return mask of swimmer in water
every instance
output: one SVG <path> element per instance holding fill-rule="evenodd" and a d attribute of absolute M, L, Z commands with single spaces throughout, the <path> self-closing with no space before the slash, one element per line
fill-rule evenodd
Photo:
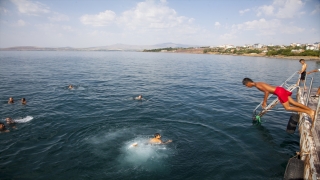
<path fill-rule="evenodd" d="M 21 101 L 22 104 L 25 105 L 27 104 L 27 102 L 25 98 L 22 98 Z"/>
<path fill-rule="evenodd" d="M 13 104 L 14 102 L 14 100 L 11 96 L 8 101 L 8 104 Z"/>
<path fill-rule="evenodd" d="M 5 125 L 2 123 L 0 123 L 0 132 L 10 132 L 10 131 L 6 129 Z"/>
<path fill-rule="evenodd" d="M 9 117 L 7 118 L 6 119 L 6 123 L 11 126 L 13 127 L 11 128 L 16 128 L 15 126 L 16 122 L 13 120 L 11 120 L 13 119 Z"/>
<path fill-rule="evenodd" d="M 150 139 L 148 143 L 146 143 L 146 144 L 150 143 L 148 144 L 167 144 L 173 141 L 171 140 L 167 140 L 169 141 L 163 142 L 161 139 L 161 135 L 159 133 L 155 133 L 154 136 L 154 138 Z M 138 143 L 134 142 L 136 143 L 131 144 L 131 147 L 137 147 L 138 145 Z"/>
<path fill-rule="evenodd" d="M 73 89 L 73 86 L 70 84 L 68 88 L 69 89 Z"/>
<path fill-rule="evenodd" d="M 139 97 L 135 97 L 135 100 L 142 100 L 142 98 L 143 100 L 142 95 L 137 96 Z"/>
<path fill-rule="evenodd" d="M 155 133 L 154 136 L 154 138 L 150 139 L 149 142 L 151 144 L 167 144 L 171 142 L 173 141 L 171 140 L 167 140 L 169 141 L 163 142 L 161 139 L 161 135 L 159 133 Z"/>

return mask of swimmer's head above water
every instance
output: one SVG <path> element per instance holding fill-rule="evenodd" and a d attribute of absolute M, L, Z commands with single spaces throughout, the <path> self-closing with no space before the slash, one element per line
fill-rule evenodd
<path fill-rule="evenodd" d="M 9 124 L 14 124 L 16 123 L 12 120 L 13 119 L 9 117 L 7 118 L 6 119 L 6 123 Z"/>
<path fill-rule="evenodd" d="M 14 100 L 11 96 L 8 101 L 9 104 L 14 103 Z"/>
<path fill-rule="evenodd" d="M 22 98 L 21 101 L 21 103 L 25 105 L 27 102 L 25 98 Z"/>
<path fill-rule="evenodd" d="M 5 123 L 0 123 L 0 132 L 9 132 L 9 130 L 7 130 L 4 124 Z"/>
<path fill-rule="evenodd" d="M 155 133 L 154 136 L 154 138 L 160 139 L 161 137 L 162 136 L 158 133 Z"/>
<path fill-rule="evenodd" d="M 67 87 L 70 89 L 74 88 L 73 87 L 71 84 Z"/>
<path fill-rule="evenodd" d="M 161 139 L 161 134 L 159 133 L 155 133 L 154 136 L 154 138 L 150 139 L 149 142 L 151 144 L 166 144 L 172 142 L 172 140 L 167 140 L 169 141 L 163 142 Z"/>
<path fill-rule="evenodd" d="M 135 98 L 137 100 L 142 100 L 142 95 L 140 95 Z"/>

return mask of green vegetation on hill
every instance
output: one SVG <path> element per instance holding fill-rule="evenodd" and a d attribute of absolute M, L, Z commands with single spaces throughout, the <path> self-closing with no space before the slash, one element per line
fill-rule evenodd
<path fill-rule="evenodd" d="M 267 57 L 268 56 L 282 55 L 285 56 L 320 56 L 320 51 L 318 50 L 306 50 L 306 46 L 293 47 L 289 46 L 285 47 L 276 46 L 270 47 L 269 46 L 264 48 L 259 49 L 247 48 L 243 47 L 233 48 L 224 49 L 226 48 L 207 48 L 203 50 L 203 53 L 211 53 L 209 52 L 224 54 L 235 54 L 239 55 L 244 54 L 249 54 L 254 53 L 259 54 L 265 51 Z"/>
<path fill-rule="evenodd" d="M 279 47 L 281 46 L 265 46 L 262 48 L 253 48 L 245 47 L 227 48 L 215 47 L 211 48 L 207 47 L 193 48 L 192 47 L 188 48 L 171 48 L 173 47 L 166 48 L 152 49 L 148 50 L 146 49 L 142 51 L 145 52 L 161 52 L 165 51 L 168 52 L 173 52 L 177 50 L 182 50 L 178 52 L 192 52 L 192 50 L 203 50 L 203 53 L 226 54 L 233 54 L 237 55 L 250 54 L 260 54 L 263 56 L 274 56 L 278 55 L 285 56 L 315 56 L 319 57 L 320 55 L 320 51 L 318 50 L 306 50 L 306 46 L 294 46 L 296 47 L 289 46 L 283 47 L 285 46 Z"/>
<path fill-rule="evenodd" d="M 149 50 L 145 49 L 144 48 L 143 52 L 161 52 L 162 50 L 167 51 L 173 51 L 178 49 L 179 48 L 175 48 L 169 47 L 170 48 L 166 48 L 152 49 Z"/>
<path fill-rule="evenodd" d="M 204 53 L 208 53 L 210 52 L 224 54 L 238 54 L 236 55 L 247 54 L 254 53 L 259 54 L 263 51 L 261 50 L 255 49 L 239 48 L 227 48 L 229 49 L 221 48 L 208 48 L 203 50 Z"/>
<path fill-rule="evenodd" d="M 320 51 L 308 50 L 306 50 L 302 52 L 292 52 L 291 49 L 281 49 L 279 50 L 272 50 L 267 52 L 266 55 L 269 56 L 279 55 L 290 56 L 318 56 L 320 55 Z"/>

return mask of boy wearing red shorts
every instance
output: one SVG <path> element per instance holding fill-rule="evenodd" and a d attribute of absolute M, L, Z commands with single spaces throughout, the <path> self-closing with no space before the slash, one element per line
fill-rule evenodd
<path fill-rule="evenodd" d="M 279 87 L 272 86 L 266 83 L 262 82 L 254 82 L 249 78 L 244 78 L 242 82 L 243 84 L 249 88 L 253 87 L 254 86 L 259 90 L 263 92 L 264 92 L 264 99 L 262 105 L 263 109 L 267 106 L 266 102 L 270 93 L 275 94 L 278 98 L 280 102 L 287 111 L 294 111 L 299 112 L 306 113 L 310 116 L 312 121 L 314 120 L 315 111 L 304 105 L 295 101 L 291 97 L 292 92 L 287 91 L 287 90 L 282 87 L 278 86 Z M 292 105 L 294 106 L 290 106 L 290 104 Z"/>

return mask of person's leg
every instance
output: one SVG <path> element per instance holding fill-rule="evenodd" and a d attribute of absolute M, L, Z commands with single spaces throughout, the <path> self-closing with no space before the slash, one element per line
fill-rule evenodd
<path fill-rule="evenodd" d="M 299 86 L 300 84 L 300 78 L 299 78 L 296 84 L 296 86 Z"/>
<path fill-rule="evenodd" d="M 291 96 L 288 96 L 288 100 L 289 104 L 293 104 L 291 105 L 298 107 L 302 109 L 308 110 L 312 110 L 310 108 L 294 100 L 293 100 Z"/>
<path fill-rule="evenodd" d="M 304 86 L 304 90 L 307 90 L 307 88 L 305 84 L 305 80 L 302 80 L 302 82 Z"/>
<path fill-rule="evenodd" d="M 299 112 L 306 113 L 310 116 L 312 121 L 314 120 L 314 118 L 315 112 L 313 110 L 306 106 L 295 101 L 289 96 L 287 102 L 283 103 L 282 104 L 286 110 L 290 111 L 294 111 Z M 290 104 L 294 105 L 296 106 L 290 106 Z"/>
<path fill-rule="evenodd" d="M 319 87 L 315 95 L 311 95 L 311 97 L 319 97 L 320 93 L 320 87 Z"/>

